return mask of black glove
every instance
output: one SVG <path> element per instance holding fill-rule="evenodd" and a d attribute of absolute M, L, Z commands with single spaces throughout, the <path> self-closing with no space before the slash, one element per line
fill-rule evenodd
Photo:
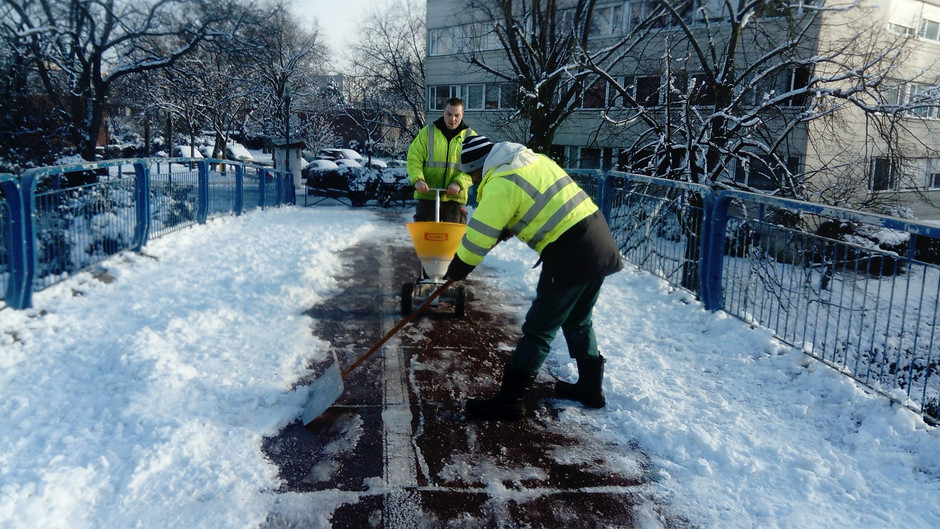
<path fill-rule="evenodd" d="M 446 279 L 450 279 L 457 281 L 463 280 L 476 266 L 469 265 L 462 261 L 459 257 L 455 256 L 449 265 L 444 277 Z"/>

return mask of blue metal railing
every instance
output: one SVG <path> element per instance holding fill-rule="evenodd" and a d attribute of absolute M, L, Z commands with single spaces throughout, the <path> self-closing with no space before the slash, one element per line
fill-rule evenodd
<path fill-rule="evenodd" d="M 724 311 L 748 323 L 771 329 L 779 339 L 934 421 L 940 421 L 940 339 L 937 329 L 940 299 L 940 228 L 931 225 L 797 201 L 735 191 L 714 192 L 711 187 L 617 172 L 571 171 L 571 175 L 600 205 L 626 261 L 698 296 L 708 309 Z M 4 302 L 16 308 L 29 306 L 30 293 L 125 249 L 140 249 L 150 237 L 158 237 L 218 214 L 239 213 L 246 207 L 262 207 L 294 202 L 291 179 L 262 167 L 220 160 L 161 159 L 152 170 L 153 160 L 126 160 L 30 171 L 18 178 L 0 174 L 0 280 Z M 58 179 L 84 171 L 109 169 L 93 183 L 63 188 Z M 876 230 L 888 231 L 890 237 L 864 237 Z M 896 240 L 892 247 L 877 246 L 876 240 Z M 852 236 L 840 230 L 852 225 Z"/>
<path fill-rule="evenodd" d="M 718 195 L 710 237 L 714 244 L 707 256 L 707 290 L 714 293 L 713 305 L 741 319 L 772 330 L 778 338 L 870 387 L 936 420 L 940 419 L 940 338 L 935 332 L 940 312 L 940 228 L 926 224 L 797 201 L 727 190 Z M 852 227 L 848 237 L 839 235 L 848 225 Z"/>
<path fill-rule="evenodd" d="M 121 251 L 141 249 L 148 240 L 197 223 L 203 223 L 211 216 L 242 213 L 245 208 L 267 207 L 294 203 L 293 181 L 290 175 L 261 166 L 228 160 L 177 158 L 129 159 L 32 169 L 19 176 L 0 175 L 0 278 L 4 303 L 13 309 L 30 307 L 32 293 L 47 287 L 78 271 L 86 269 Z"/>
<path fill-rule="evenodd" d="M 940 420 L 940 334 L 936 331 L 940 306 L 940 228 L 927 224 L 745 192 L 725 191 L 715 195 L 709 187 L 610 171 L 596 187 L 608 195 L 599 198 L 621 251 L 629 262 L 673 284 L 696 293 L 708 309 L 724 311 L 748 323 L 771 329 L 777 338 L 934 421 Z M 891 248 L 878 247 L 876 240 L 895 240 Z M 872 235 L 879 230 L 888 237 Z"/>

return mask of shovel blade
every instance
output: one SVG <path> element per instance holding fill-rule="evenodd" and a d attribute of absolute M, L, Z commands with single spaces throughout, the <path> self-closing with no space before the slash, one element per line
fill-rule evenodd
<path fill-rule="evenodd" d="M 342 393 L 344 389 L 343 379 L 334 351 L 332 364 L 325 373 L 311 384 L 311 390 L 302 415 L 302 421 L 305 427 L 333 404 Z"/>

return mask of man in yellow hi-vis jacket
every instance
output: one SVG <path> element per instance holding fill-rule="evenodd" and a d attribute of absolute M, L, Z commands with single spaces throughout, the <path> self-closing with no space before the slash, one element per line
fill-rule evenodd
<path fill-rule="evenodd" d="M 464 141 L 460 170 L 470 175 L 477 188 L 478 204 L 446 275 L 448 279 L 463 280 L 500 240 L 515 236 L 537 252 L 542 267 L 536 295 L 527 313 L 520 338 L 510 361 L 505 367 L 501 389 L 490 399 L 469 399 L 466 405 L 467 416 L 481 419 L 518 420 L 525 416 L 524 396 L 549 352 L 551 344 L 559 328 L 563 331 L 571 357 L 577 361 L 579 376 L 577 383 L 557 382 L 555 389 L 557 396 L 578 401 L 589 407 L 600 408 L 606 404 L 602 386 L 604 359 L 598 351 L 592 324 L 592 312 L 605 277 L 622 269 L 621 256 L 605 219 L 589 196 L 552 160 L 516 143 L 492 143 L 482 135 Z"/>
<path fill-rule="evenodd" d="M 411 182 L 415 187 L 414 197 L 417 201 L 414 221 L 435 221 L 436 193 L 430 189 L 442 189 L 446 190 L 441 196 L 439 217 L 441 221 L 466 224 L 467 220 L 466 204 L 468 199 L 468 189 L 472 185 L 470 177 L 455 168 L 460 159 L 462 143 L 468 137 L 476 134 L 463 121 L 464 102 L 458 98 L 451 98 L 445 105 L 442 117 L 422 129 L 409 147 L 406 168 Z"/>

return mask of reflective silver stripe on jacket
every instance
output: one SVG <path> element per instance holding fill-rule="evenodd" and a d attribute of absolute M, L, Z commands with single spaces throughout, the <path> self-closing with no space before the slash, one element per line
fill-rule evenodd
<path fill-rule="evenodd" d="M 451 169 L 456 167 L 456 162 L 438 161 L 434 160 L 434 138 L 436 135 L 434 131 L 434 126 L 433 124 L 428 127 L 428 157 L 424 165 L 425 167 L 438 168 Z M 445 159 L 447 154 L 445 151 Z"/>
<path fill-rule="evenodd" d="M 527 181 L 517 174 L 509 174 L 501 177 L 508 179 L 522 189 L 533 200 L 533 204 L 514 225 L 509 227 L 510 231 L 517 236 L 529 226 L 548 205 L 557 194 L 563 189 L 574 182 L 570 177 L 566 175 L 560 178 L 543 192 L 539 191 Z M 532 248 L 536 247 L 544 238 L 550 232 L 558 226 L 567 215 L 582 203 L 589 198 L 585 192 L 579 189 L 578 193 L 569 198 L 540 228 L 527 243 Z"/>
<path fill-rule="evenodd" d="M 487 225 L 482 222 L 471 217 L 467 226 L 467 231 L 473 230 L 483 235 L 497 240 L 502 231 Z M 470 241 L 466 233 L 462 239 L 462 244 L 468 251 L 477 256 L 484 257 L 492 248 L 483 247 Z"/>
<path fill-rule="evenodd" d="M 499 237 L 501 230 L 497 229 L 485 224 L 481 221 L 471 218 L 468 224 L 468 228 L 478 232 L 485 236 L 495 239 Z"/>
<path fill-rule="evenodd" d="M 483 247 L 474 243 L 468 239 L 466 233 L 463 238 L 461 243 L 466 250 L 473 254 L 478 256 L 482 258 L 485 257 L 492 247 L 488 248 Z"/>

